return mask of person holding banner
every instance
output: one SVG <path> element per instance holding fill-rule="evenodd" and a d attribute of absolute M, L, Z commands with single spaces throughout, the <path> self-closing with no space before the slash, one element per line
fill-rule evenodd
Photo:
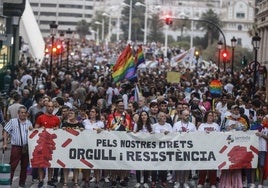
<path fill-rule="evenodd" d="M 51 128 L 55 129 L 59 128 L 60 124 L 60 120 L 58 116 L 53 115 L 54 106 L 52 101 L 50 101 L 46 103 L 46 113 L 43 114 L 37 117 L 35 124 L 35 128 Z M 43 168 L 38 168 L 39 180 L 38 188 L 39 188 L 43 187 L 44 181 L 44 172 Z M 56 186 L 52 180 L 53 170 L 53 168 L 48 168 L 48 180 L 47 184 L 50 186 L 56 187 Z"/>
<path fill-rule="evenodd" d="M 77 120 L 78 115 L 78 111 L 74 110 L 75 109 L 70 109 L 68 113 L 68 116 L 67 121 L 63 122 L 62 127 L 61 127 L 63 130 L 68 129 L 78 129 L 83 130 L 84 128 L 83 124 Z M 79 169 L 73 169 L 73 176 L 74 184 L 74 188 L 79 188 L 78 181 Z M 63 170 L 64 179 L 63 188 L 68 188 L 67 182 L 68 184 L 68 179 L 69 169 L 65 168 Z"/>
<path fill-rule="evenodd" d="M 220 126 L 216 123 L 214 121 L 214 112 L 212 111 L 207 111 L 204 116 L 204 123 L 201 123 L 199 127 L 198 126 L 198 131 L 207 132 L 207 133 L 214 132 L 214 131 L 219 132 L 220 130 Z M 217 180 L 217 171 L 215 170 L 200 170 L 199 173 L 199 179 L 197 188 L 201 188 L 204 186 L 206 179 L 207 174 L 211 188 L 216 188 Z"/>
<path fill-rule="evenodd" d="M 171 124 L 170 124 L 166 122 L 167 118 L 167 117 L 166 113 L 162 112 L 159 112 L 158 117 L 157 115 L 158 121 L 159 122 L 152 125 L 153 129 L 153 133 L 163 133 L 165 135 L 171 132 L 173 132 Z M 158 174 L 160 181 L 161 179 L 162 186 L 163 188 L 167 188 L 168 187 L 166 181 L 167 183 L 167 171 L 163 170 L 159 171 L 158 170 Z M 155 188 L 156 187 L 155 183 L 157 178 L 157 171 L 152 171 L 152 177 L 151 188 Z"/>
<path fill-rule="evenodd" d="M 83 120 L 82 124 L 84 125 L 85 130 L 95 131 L 98 133 L 99 133 L 104 129 L 104 125 L 103 121 L 100 120 L 100 113 L 99 115 L 100 110 L 96 107 L 92 107 L 89 112 L 89 118 L 84 120 Z M 95 169 L 94 172 L 94 176 L 91 181 L 96 183 L 95 188 L 99 187 L 99 183 L 101 175 L 101 170 L 97 169 Z M 83 169 L 83 175 L 85 183 L 85 186 L 89 186 L 90 172 L 92 170 L 88 169 Z"/>
<path fill-rule="evenodd" d="M 116 131 L 124 131 L 128 132 L 133 130 L 133 126 L 131 118 L 124 110 L 124 104 L 122 99 L 118 99 L 116 102 L 116 106 L 113 113 L 112 113 L 108 115 L 106 128 L 107 130 Z M 127 185 L 127 175 L 126 171 L 120 170 L 117 171 L 111 174 L 113 176 L 111 177 L 112 183 L 111 187 L 116 187 L 116 179 L 118 175 L 120 179 L 120 185 L 124 187 L 128 186 Z"/>
<path fill-rule="evenodd" d="M 256 135 L 257 136 L 259 137 L 259 143 L 258 162 L 259 182 L 259 186 L 257 187 L 262 187 L 263 181 L 263 177 L 265 165 L 267 149 L 268 131 L 268 118 L 267 114 L 265 117 L 264 111 L 262 109 L 258 109 L 256 113 L 257 113 L 257 120 L 252 123 L 250 127 L 250 130 L 257 130 Z M 246 169 L 247 179 L 247 183 L 249 184 L 250 188 L 255 188 L 255 179 L 256 169 Z"/>
<path fill-rule="evenodd" d="M 231 108 L 231 115 L 226 117 L 226 121 L 225 119 L 223 126 L 222 124 L 222 130 L 227 131 L 246 131 L 248 126 L 247 121 L 243 118 L 240 115 L 239 106 L 237 105 L 232 105 Z M 224 170 L 221 172 L 219 188 L 234 187 L 241 188 L 243 187 L 242 178 L 242 174 L 241 169 L 234 169 L 230 170 Z"/>
<path fill-rule="evenodd" d="M 134 126 L 134 132 L 151 133 L 152 131 L 152 127 L 148 112 L 146 111 L 142 111 L 139 115 L 138 121 L 137 122 Z M 149 181 L 148 179 L 150 171 L 143 171 L 144 178 L 144 182 L 143 187 L 145 188 L 149 188 L 148 181 Z M 135 186 L 135 188 L 137 188 L 141 187 L 141 171 L 137 170 L 136 172 L 136 176 L 137 182 Z"/>
<path fill-rule="evenodd" d="M 188 110 L 183 110 L 181 113 L 181 120 L 177 122 L 173 125 L 173 132 L 194 132 L 197 130 L 195 125 L 194 124 L 190 122 L 190 111 Z M 182 185 L 183 183 L 184 188 L 189 188 L 188 181 L 190 171 L 188 170 L 184 170 L 186 171 L 177 171 L 175 172 L 176 176 L 175 179 L 175 183 L 174 188 L 179 188 L 181 183 Z"/>

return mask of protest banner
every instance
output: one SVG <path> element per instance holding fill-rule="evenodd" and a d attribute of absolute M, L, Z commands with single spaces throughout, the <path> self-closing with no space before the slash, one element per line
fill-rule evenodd
<path fill-rule="evenodd" d="M 94 131 L 83 130 L 85 131 L 69 129 L 65 130 L 41 129 L 36 129 L 29 132 L 29 148 L 30 162 L 32 167 L 45 167 L 93 169 L 113 169 L 136 170 L 174 170 L 227 169 L 256 168 L 258 156 L 258 138 L 253 131 L 242 132 L 238 131 L 234 132 L 214 132 L 208 133 L 202 132 L 176 133 L 172 133 L 165 135 L 161 133 L 156 134 L 142 133 L 131 133 L 112 131 L 103 131 L 99 134 Z"/>

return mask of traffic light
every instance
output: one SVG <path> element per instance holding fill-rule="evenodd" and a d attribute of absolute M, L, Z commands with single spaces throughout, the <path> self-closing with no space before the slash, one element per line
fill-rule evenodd
<path fill-rule="evenodd" d="M 241 63 L 242 65 L 246 66 L 247 65 L 247 61 L 246 56 L 243 56 Z"/>
<path fill-rule="evenodd" d="M 55 46 L 52 47 L 52 52 L 53 54 L 57 52 L 57 47 Z"/>
<path fill-rule="evenodd" d="M 168 15 L 167 15 L 165 19 L 166 26 L 167 25 L 172 25 L 173 21 L 171 17 Z"/>
<path fill-rule="evenodd" d="M 61 54 L 62 52 L 62 45 L 60 44 L 58 44 L 56 48 L 58 49 L 56 49 L 57 53 L 57 54 Z"/>
<path fill-rule="evenodd" d="M 196 58 L 199 58 L 199 51 L 195 51 L 195 54 Z"/>
<path fill-rule="evenodd" d="M 226 51 L 223 51 L 222 56 L 224 59 L 227 59 L 228 55 Z"/>

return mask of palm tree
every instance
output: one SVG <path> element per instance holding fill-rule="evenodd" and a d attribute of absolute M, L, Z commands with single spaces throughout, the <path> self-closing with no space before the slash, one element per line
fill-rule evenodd
<path fill-rule="evenodd" d="M 220 19 L 216 13 L 211 9 L 210 8 L 207 12 L 203 13 L 201 17 L 201 21 L 204 20 L 204 22 L 201 22 L 197 24 L 197 27 L 202 27 L 207 31 L 205 37 L 207 40 L 207 44 L 206 46 L 213 44 L 214 40 L 218 41 L 219 37 L 219 31 L 217 27 L 214 26 L 217 25 L 219 27 L 221 27 L 222 24 Z"/>

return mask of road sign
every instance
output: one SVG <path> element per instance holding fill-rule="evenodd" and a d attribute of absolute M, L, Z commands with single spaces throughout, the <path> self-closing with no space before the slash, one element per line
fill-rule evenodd
<path fill-rule="evenodd" d="M 255 69 L 255 64 L 256 66 L 256 70 L 258 70 L 260 66 L 260 63 L 258 62 L 255 63 L 255 61 L 252 61 L 249 66 L 249 67 L 253 72 Z"/>

